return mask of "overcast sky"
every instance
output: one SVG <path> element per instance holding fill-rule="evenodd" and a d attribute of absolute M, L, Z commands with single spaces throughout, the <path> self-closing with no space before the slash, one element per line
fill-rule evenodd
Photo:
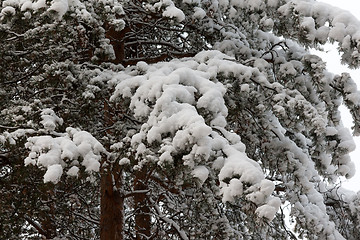
<path fill-rule="evenodd" d="M 329 71 L 338 74 L 342 72 L 349 72 L 357 84 L 360 91 L 360 69 L 354 70 L 349 70 L 347 67 L 340 64 L 340 56 L 337 52 L 335 47 L 329 44 L 323 48 L 329 53 L 323 55 L 322 53 L 321 56 L 327 63 L 327 67 Z M 349 180 L 345 180 L 343 186 L 354 191 L 360 191 L 360 137 L 355 137 L 356 146 L 357 146 L 355 151 L 350 154 L 351 158 L 355 162 L 356 166 L 357 173 L 353 178 Z M 338 7 L 347 10 L 357 17 L 360 21 L 360 0 L 321 0 L 321 1 Z M 352 120 L 350 115 L 347 111 L 342 111 L 344 125 L 350 128 L 352 125 Z"/>

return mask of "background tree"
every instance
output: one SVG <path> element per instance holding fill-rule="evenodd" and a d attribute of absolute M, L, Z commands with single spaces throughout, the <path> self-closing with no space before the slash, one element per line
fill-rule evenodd
<path fill-rule="evenodd" d="M 111 239 L 292 239 L 306 237 L 310 239 L 355 239 L 359 238 L 358 219 L 359 197 L 344 190 L 337 183 L 342 176 L 351 177 L 355 171 L 348 155 L 354 148 L 351 135 L 343 126 L 338 108 L 344 102 L 354 118 L 354 134 L 359 134 L 359 94 L 351 77 L 345 73 L 339 76 L 327 72 L 325 61 L 307 51 L 310 47 L 319 48 L 328 41 L 338 42 L 343 62 L 352 67 L 358 67 L 360 34 L 359 23 L 355 18 L 328 5 L 314 1 L 174 1 L 56 0 L 20 1 L 6 0 L 2 2 L 0 17 L 0 39 L 2 47 L 0 54 L 0 99 L 1 203 L 1 238 L 10 239 L 26 238 Z M 295 225 L 295 229 L 288 229 L 283 208 L 288 205 L 291 210 L 289 214 Z"/>

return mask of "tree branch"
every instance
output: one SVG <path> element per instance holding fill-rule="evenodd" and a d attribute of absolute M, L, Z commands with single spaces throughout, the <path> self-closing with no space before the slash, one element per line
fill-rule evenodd
<path fill-rule="evenodd" d="M 36 229 L 39 233 L 40 234 L 46 237 L 47 236 L 47 232 L 43 229 L 41 225 L 33 220 L 29 217 L 25 215 L 24 218 L 28 223 Z"/>
<path fill-rule="evenodd" d="M 160 209 L 156 204 L 154 207 L 157 213 L 159 218 L 163 221 L 171 225 L 172 228 L 176 230 L 177 233 L 180 238 L 180 239 L 184 240 L 188 240 L 189 239 L 184 231 L 180 229 L 180 227 L 176 222 L 171 219 L 167 217 L 162 214 Z"/>

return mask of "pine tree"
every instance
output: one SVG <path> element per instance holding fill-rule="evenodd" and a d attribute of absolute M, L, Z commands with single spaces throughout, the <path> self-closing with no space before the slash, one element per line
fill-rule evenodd
<path fill-rule="evenodd" d="M 355 147 L 350 132 L 342 125 L 339 107 L 344 103 L 350 111 L 354 121 L 353 134 L 360 134 L 359 121 L 360 94 L 349 74 L 334 75 L 327 71 L 325 61 L 310 52 L 311 48 L 319 49 L 328 41 L 338 43 L 343 63 L 354 69 L 359 66 L 360 29 L 358 20 L 346 12 L 317 1 L 249 0 L 239 1 L 195 0 L 129 1 L 107 0 L 3 0 L 0 9 L 0 176 L 2 197 L 0 201 L 0 238 L 5 239 L 139 239 L 358 239 L 360 235 L 358 224 L 360 200 L 359 194 L 350 193 L 341 187 L 338 180 L 355 174 L 349 154 Z M 293 228 L 285 221 L 286 215 L 293 223 Z"/>

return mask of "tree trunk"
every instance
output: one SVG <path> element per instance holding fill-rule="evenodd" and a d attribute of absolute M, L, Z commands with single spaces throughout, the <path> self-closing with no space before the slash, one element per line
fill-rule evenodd
<path fill-rule="evenodd" d="M 116 185 L 120 185 L 120 178 L 113 177 L 113 173 L 116 176 L 121 176 L 121 172 L 114 172 L 119 169 L 116 169 L 112 171 L 108 169 L 102 170 L 101 183 L 101 205 L 100 228 L 100 240 L 123 240 L 123 223 L 124 221 L 123 210 L 124 199 Z M 118 179 L 118 183 L 113 183 L 113 179 Z M 108 170 L 108 172 L 105 171 Z"/>
<path fill-rule="evenodd" d="M 135 213 L 136 213 L 135 218 L 136 240 L 141 240 L 150 238 L 151 232 L 151 218 L 149 204 L 146 191 L 143 191 L 148 189 L 146 182 L 147 170 L 144 166 L 140 171 L 136 172 L 135 176 L 134 185 L 134 190 L 139 192 L 134 195 Z"/>
<path fill-rule="evenodd" d="M 56 237 L 56 225 L 54 222 L 53 216 L 55 216 L 56 212 L 55 214 L 56 205 L 54 201 L 52 201 L 55 197 L 56 199 L 55 193 L 53 189 L 51 189 L 47 191 L 47 196 L 48 204 L 46 205 L 48 208 L 48 210 L 43 212 L 44 214 L 41 221 L 41 227 L 44 231 L 44 233 L 43 233 L 47 240 L 48 239 L 54 239 L 52 238 Z"/>
<path fill-rule="evenodd" d="M 122 184 L 122 172 L 120 167 L 117 163 L 113 165 L 106 157 L 103 157 L 101 165 L 101 197 L 100 206 L 101 210 L 100 221 L 100 240 L 123 240 L 124 210 L 124 197 L 121 192 Z M 105 100 L 104 105 L 104 121 L 106 126 L 112 126 L 113 122 L 111 108 Z M 106 133 L 110 135 L 112 134 L 111 130 L 107 130 Z"/>

